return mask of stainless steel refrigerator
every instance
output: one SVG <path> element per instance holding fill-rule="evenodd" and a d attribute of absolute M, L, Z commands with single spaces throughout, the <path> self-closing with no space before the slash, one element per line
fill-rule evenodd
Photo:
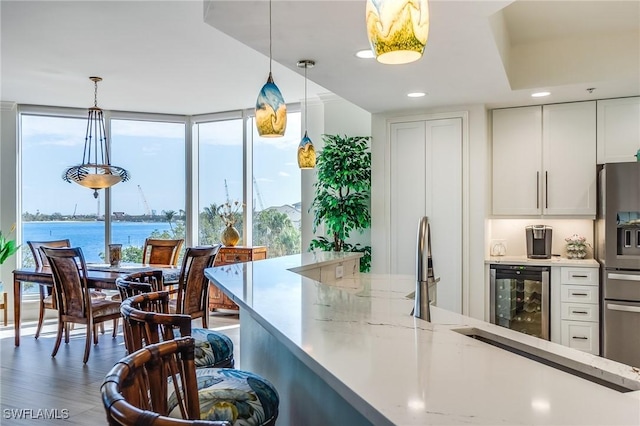
<path fill-rule="evenodd" d="M 607 358 L 640 368 L 640 162 L 633 163 L 610 163 L 603 166 L 599 173 L 599 190 L 598 217 L 596 223 L 596 256 L 601 265 L 601 354 Z"/>

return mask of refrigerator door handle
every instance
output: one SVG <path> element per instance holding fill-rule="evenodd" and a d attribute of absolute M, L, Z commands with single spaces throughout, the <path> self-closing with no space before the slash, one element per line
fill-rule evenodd
<path fill-rule="evenodd" d="M 625 312 L 640 313 L 640 307 L 626 305 L 622 305 L 610 303 L 606 304 L 607 309 L 612 310 Z"/>
<path fill-rule="evenodd" d="M 543 339 L 550 340 L 550 328 L 549 319 L 550 301 L 549 297 L 550 285 L 550 272 L 546 270 L 542 272 L 542 280 L 541 315 L 541 325 L 542 329 L 541 336 Z"/>
<path fill-rule="evenodd" d="M 640 275 L 625 274 L 617 273 L 608 273 L 606 278 L 613 280 L 621 280 L 636 281 L 640 281 Z"/>

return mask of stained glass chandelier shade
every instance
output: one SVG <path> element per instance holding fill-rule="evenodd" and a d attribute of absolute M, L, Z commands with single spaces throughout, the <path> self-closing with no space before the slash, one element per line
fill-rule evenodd
<path fill-rule="evenodd" d="M 110 160 L 109 147 L 102 109 L 97 106 L 97 82 L 101 81 L 101 77 L 89 77 L 94 83 L 94 106 L 89 108 L 82 163 L 68 168 L 63 173 L 63 179 L 70 183 L 74 182 L 80 185 L 94 190 L 94 197 L 98 198 L 98 190 L 108 188 L 120 182 L 129 180 L 129 173 L 123 168 L 111 165 Z"/>
<path fill-rule="evenodd" d="M 400 64 L 409 63 L 419 59 L 423 53 L 427 42 L 429 30 L 429 13 L 427 0 L 367 0 L 366 9 L 366 22 L 368 37 L 373 51 L 378 61 L 385 64 Z"/>

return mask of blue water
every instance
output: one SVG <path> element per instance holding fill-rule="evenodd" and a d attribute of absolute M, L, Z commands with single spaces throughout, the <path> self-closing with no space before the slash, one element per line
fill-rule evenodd
<path fill-rule="evenodd" d="M 91 222 L 75 222 L 71 221 L 55 222 L 23 222 L 23 250 L 28 250 L 27 240 L 42 241 L 68 238 L 74 247 L 81 247 L 87 262 L 98 263 L 105 262 L 99 255 L 105 252 L 104 231 L 104 222 L 99 221 Z M 112 243 L 123 243 L 123 247 L 130 246 L 136 246 L 142 248 L 145 238 L 149 237 L 154 230 L 161 232 L 171 229 L 168 222 L 155 222 L 151 223 L 135 222 L 112 222 Z"/>

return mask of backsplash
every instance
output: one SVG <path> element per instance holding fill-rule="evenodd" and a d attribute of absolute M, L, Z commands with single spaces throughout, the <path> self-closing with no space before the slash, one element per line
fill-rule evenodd
<path fill-rule="evenodd" d="M 529 225 L 546 225 L 553 227 L 552 250 L 552 255 L 556 254 L 566 257 L 567 255 L 565 238 L 571 237 L 572 235 L 577 234 L 586 238 L 587 248 L 587 258 L 593 258 L 594 226 L 593 220 L 586 219 L 488 219 L 486 225 L 486 231 L 485 235 L 487 236 L 485 258 L 491 254 L 492 243 L 499 239 L 506 248 L 505 255 L 512 256 L 526 256 L 526 244 L 525 227 Z"/>

